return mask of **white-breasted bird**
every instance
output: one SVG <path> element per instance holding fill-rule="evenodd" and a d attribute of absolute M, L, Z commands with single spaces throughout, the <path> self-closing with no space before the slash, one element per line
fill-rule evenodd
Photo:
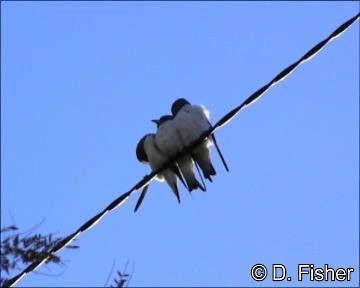
<path fill-rule="evenodd" d="M 155 134 L 151 133 L 144 136 L 139 142 L 137 146 L 136 151 L 137 159 L 141 162 L 145 164 L 149 164 L 153 172 L 162 167 L 166 162 L 169 158 L 164 157 L 157 146 L 155 142 Z M 177 166 L 174 164 L 168 168 L 157 174 L 156 179 L 160 182 L 166 181 L 171 188 L 180 204 L 180 198 L 177 183 L 178 177 L 186 188 L 186 185 L 183 179 Z M 149 186 L 145 186 L 135 208 L 135 212 L 139 207 L 147 191 L 148 187 Z"/>
<path fill-rule="evenodd" d="M 210 112 L 202 105 L 191 105 L 185 98 L 180 98 L 174 102 L 171 108 L 172 114 L 174 117 L 174 122 L 177 129 L 179 131 L 180 137 L 185 147 L 187 147 L 199 138 L 205 131 L 209 130 L 212 126 L 210 122 Z M 210 146 L 214 144 L 226 170 L 229 171 L 228 167 L 218 145 L 214 134 L 212 134 L 195 148 L 192 151 L 192 155 L 194 159 L 199 165 L 203 172 L 205 178 L 209 179 L 211 181 L 211 176 L 216 175 L 216 172 L 211 162 L 211 157 Z"/>
<path fill-rule="evenodd" d="M 155 143 L 159 149 L 161 153 L 169 159 L 177 154 L 185 148 L 180 138 L 180 136 L 174 124 L 173 116 L 169 115 L 164 115 L 158 120 L 151 120 L 157 124 L 157 130 L 155 138 Z M 190 192 L 199 188 L 203 191 L 207 191 L 198 181 L 195 176 L 195 164 L 192 158 L 189 154 L 185 154 L 185 155 L 178 159 L 176 162 L 187 184 L 189 192 Z"/>

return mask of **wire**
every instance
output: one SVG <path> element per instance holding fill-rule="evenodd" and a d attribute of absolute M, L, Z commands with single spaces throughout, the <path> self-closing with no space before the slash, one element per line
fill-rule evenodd
<path fill-rule="evenodd" d="M 312 48 L 306 53 L 300 59 L 289 66 L 282 71 L 268 83 L 248 97 L 242 104 L 232 110 L 219 120 L 213 127 L 206 131 L 195 141 L 188 147 L 170 159 L 160 168 L 147 175 L 127 192 L 120 196 L 111 203 L 101 212 L 86 222 L 73 233 L 68 236 L 61 241 L 50 251 L 49 255 L 38 261 L 36 261 L 31 264 L 16 276 L 8 280 L 3 286 L 11 287 L 19 282 L 22 278 L 42 265 L 52 255 L 58 252 L 72 242 L 81 234 L 85 232 L 95 225 L 109 212 L 115 209 L 125 202 L 132 194 L 134 192 L 141 189 L 145 186 L 150 184 L 154 179 L 156 175 L 168 167 L 186 154 L 190 153 L 191 150 L 202 142 L 214 132 L 225 125 L 235 117 L 241 110 L 257 101 L 270 87 L 275 85 L 282 81 L 300 65 L 315 56 L 323 47 L 346 31 L 354 22 L 360 18 L 360 13 L 359 13 L 347 21 L 340 26 L 325 39 L 320 42 Z"/>

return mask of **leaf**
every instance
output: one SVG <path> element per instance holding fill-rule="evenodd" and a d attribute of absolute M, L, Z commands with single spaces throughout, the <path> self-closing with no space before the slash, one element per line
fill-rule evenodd
<path fill-rule="evenodd" d="M 14 225 L 10 226 L 4 228 L 0 230 L 1 233 L 11 231 L 15 231 L 19 229 Z"/>
<path fill-rule="evenodd" d="M 19 235 L 16 235 L 14 239 L 13 240 L 13 245 L 17 247 L 19 244 Z"/>

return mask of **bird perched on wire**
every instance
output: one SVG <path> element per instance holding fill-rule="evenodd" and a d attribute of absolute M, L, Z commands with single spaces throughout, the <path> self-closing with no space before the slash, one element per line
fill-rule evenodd
<path fill-rule="evenodd" d="M 139 142 L 136 149 L 136 153 L 137 159 L 141 162 L 145 164 L 149 164 L 153 172 L 160 168 L 165 164 L 168 159 L 160 152 L 158 147 L 155 142 L 155 134 L 151 133 L 144 136 Z M 174 163 L 169 166 L 169 168 L 165 169 L 156 176 L 156 179 L 160 182 L 166 181 L 171 188 L 175 195 L 180 204 L 180 198 L 178 189 L 177 184 L 179 178 L 186 188 L 186 185 L 183 179 L 177 166 Z M 134 211 L 136 212 L 140 206 L 146 194 L 149 185 L 145 186 L 139 199 L 137 203 Z"/>
<path fill-rule="evenodd" d="M 191 105 L 185 98 L 180 98 L 173 103 L 171 109 L 174 119 L 174 123 L 184 147 L 188 147 L 197 140 L 204 132 L 209 130 L 212 126 L 210 123 L 210 112 L 202 105 Z M 210 146 L 214 144 L 226 170 L 229 171 L 227 164 L 218 145 L 214 134 L 209 135 L 203 142 L 193 149 L 191 154 L 194 159 L 199 165 L 203 172 L 205 178 L 212 181 L 211 177 L 217 174 L 211 162 L 211 157 Z"/>
<path fill-rule="evenodd" d="M 151 120 L 157 124 L 157 130 L 155 138 L 155 143 L 161 153 L 169 159 L 184 150 L 184 146 L 180 138 L 180 136 L 174 124 L 173 116 L 169 115 L 163 115 L 159 120 Z M 177 160 L 176 162 L 187 184 L 189 192 L 190 192 L 199 188 L 203 191 L 207 191 L 198 181 L 195 176 L 195 164 L 192 158 L 188 153 Z"/>

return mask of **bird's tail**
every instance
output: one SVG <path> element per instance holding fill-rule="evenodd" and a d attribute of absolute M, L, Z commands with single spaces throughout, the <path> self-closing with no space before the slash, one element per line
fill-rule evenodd
<path fill-rule="evenodd" d="M 218 145 L 214 134 L 212 134 L 212 139 L 215 147 L 222 161 L 224 166 L 227 171 L 228 173 L 229 171 L 229 170 L 226 162 Z"/>
<path fill-rule="evenodd" d="M 195 159 L 196 163 L 198 164 L 202 171 L 205 179 L 208 179 L 211 183 L 212 181 L 211 176 L 215 176 L 216 175 L 216 171 L 209 159 L 209 161 L 204 161 L 204 159 L 197 157 L 197 159 Z"/>
<path fill-rule="evenodd" d="M 171 169 L 167 169 L 162 172 L 164 173 L 162 173 L 166 181 L 172 190 L 176 197 L 179 203 L 181 202 L 179 192 L 177 185 L 177 179 L 179 178 L 186 188 L 188 188 L 187 187 L 184 180 L 183 179 L 177 166 L 174 165 Z"/>
<path fill-rule="evenodd" d="M 190 192 L 199 188 L 200 189 L 205 192 L 206 192 L 206 188 L 200 183 L 198 181 L 195 177 L 194 179 L 191 179 L 193 180 L 187 182 L 189 190 L 189 192 Z"/>
<path fill-rule="evenodd" d="M 206 187 L 205 189 L 204 186 L 199 183 L 195 176 L 194 166 L 195 164 L 191 156 L 189 155 L 185 155 L 185 156 L 179 159 L 177 163 L 180 170 L 187 184 L 188 190 L 190 192 L 199 188 L 203 191 L 206 191 Z"/>
<path fill-rule="evenodd" d="M 143 189 L 141 194 L 139 198 L 135 207 L 134 212 L 136 212 L 140 206 L 146 194 L 149 187 L 149 185 L 146 185 Z"/>
<path fill-rule="evenodd" d="M 211 176 L 212 176 L 216 175 L 216 171 L 211 162 L 210 146 L 209 148 L 207 144 L 207 143 L 204 142 L 201 144 L 196 148 L 192 151 L 192 156 L 196 163 L 197 162 L 202 171 L 205 178 L 212 182 Z"/>
<path fill-rule="evenodd" d="M 212 181 L 211 175 L 212 176 L 216 175 L 216 171 L 212 164 L 210 163 L 204 163 L 204 162 L 200 160 L 201 161 L 196 160 L 197 163 L 201 169 L 203 173 L 204 178 L 209 180 L 211 183 Z"/>
<path fill-rule="evenodd" d="M 178 167 L 179 166 L 173 165 L 171 168 L 171 169 L 176 175 L 183 184 L 184 185 L 187 190 L 188 188 L 188 187 L 183 178 Z"/>
<path fill-rule="evenodd" d="M 199 166 L 197 162 L 195 162 L 195 165 L 201 180 L 202 184 L 202 186 L 199 186 L 200 188 L 203 192 L 206 192 L 206 186 L 202 176 L 200 170 Z M 212 180 L 211 181 L 212 183 Z"/>

